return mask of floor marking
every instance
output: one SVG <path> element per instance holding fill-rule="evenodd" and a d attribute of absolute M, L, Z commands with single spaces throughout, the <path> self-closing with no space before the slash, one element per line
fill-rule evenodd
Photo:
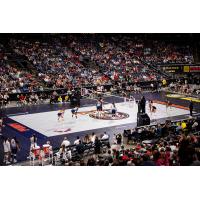
<path fill-rule="evenodd" d="M 171 107 L 174 107 L 186 110 L 189 110 L 189 108 L 175 104 L 172 104 Z M 166 105 L 168 103 L 156 100 L 153 100 L 153 102 L 158 103 L 164 105 Z"/>

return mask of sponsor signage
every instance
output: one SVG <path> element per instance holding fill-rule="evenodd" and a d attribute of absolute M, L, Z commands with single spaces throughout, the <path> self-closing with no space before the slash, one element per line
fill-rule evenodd
<path fill-rule="evenodd" d="M 189 101 L 193 101 L 199 103 L 200 103 L 200 99 L 199 98 L 191 97 L 187 97 L 183 95 L 175 94 L 167 94 L 166 96 L 170 98 L 176 98 Z"/>
<path fill-rule="evenodd" d="M 183 71 L 182 67 L 183 68 L 182 66 L 165 66 L 164 68 L 163 66 L 163 70 L 166 72 L 171 73 L 178 73 Z"/>
<path fill-rule="evenodd" d="M 28 131 L 29 129 L 22 125 L 18 123 L 9 123 L 8 125 L 13 128 L 22 133 Z"/>

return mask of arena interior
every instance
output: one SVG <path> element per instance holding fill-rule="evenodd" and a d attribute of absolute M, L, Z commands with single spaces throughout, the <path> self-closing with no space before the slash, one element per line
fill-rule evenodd
<path fill-rule="evenodd" d="M 200 165 L 200 45 L 199 34 L 0 34 L 0 141 L 0 165 L 13 166 L 145 166 L 189 166 Z"/>

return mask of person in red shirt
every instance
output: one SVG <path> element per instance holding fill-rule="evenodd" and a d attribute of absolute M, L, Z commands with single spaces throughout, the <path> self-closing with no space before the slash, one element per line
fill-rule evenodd
<path fill-rule="evenodd" d="M 26 104 L 26 95 L 25 97 L 22 93 L 19 97 L 19 100 L 21 104 Z"/>

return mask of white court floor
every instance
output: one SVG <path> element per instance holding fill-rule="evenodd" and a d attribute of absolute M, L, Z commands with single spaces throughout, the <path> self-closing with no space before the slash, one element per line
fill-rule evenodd
<path fill-rule="evenodd" d="M 78 119 L 72 118 L 70 109 L 65 110 L 64 121 L 58 123 L 57 116 L 58 111 L 42 112 L 43 113 L 28 114 L 9 117 L 12 119 L 40 133 L 48 137 L 65 134 L 102 128 L 120 125 L 124 125 L 130 123 L 137 123 L 137 105 L 129 102 L 125 103 L 122 103 L 116 103 L 117 111 L 122 112 L 129 114 L 129 118 L 118 120 L 108 120 L 96 119 L 92 118 L 87 114 L 84 115 L 80 114 L 78 115 Z M 172 117 L 174 116 L 190 114 L 188 110 L 172 107 L 166 111 L 166 106 L 161 104 L 153 103 L 157 107 L 157 111 L 152 116 L 150 113 L 147 104 L 147 112 L 152 120 L 158 120 L 162 118 Z M 85 107 L 79 108 L 78 112 L 82 112 L 94 110 L 97 108 L 94 106 Z M 105 105 L 104 108 L 110 108 L 110 105 Z"/>

